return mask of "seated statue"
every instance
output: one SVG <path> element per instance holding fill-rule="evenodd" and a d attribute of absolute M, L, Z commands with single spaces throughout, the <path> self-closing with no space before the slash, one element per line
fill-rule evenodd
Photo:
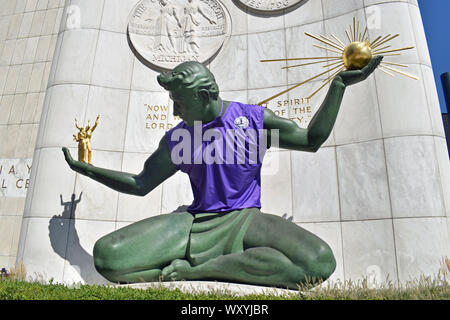
<path fill-rule="evenodd" d="M 185 280 L 214 280 L 293 289 L 298 289 L 299 284 L 323 281 L 330 277 L 337 265 L 330 246 L 315 235 L 287 220 L 275 215 L 261 212 L 260 189 L 261 157 L 255 161 L 223 161 L 222 147 L 239 144 L 235 140 L 227 141 L 228 132 L 236 132 L 235 137 L 244 139 L 240 147 L 246 156 L 252 153 L 252 147 L 264 149 L 259 139 L 244 133 L 250 130 L 265 132 L 266 138 L 277 133 L 280 148 L 301 151 L 316 152 L 327 139 L 332 131 L 346 87 L 366 79 L 381 62 L 383 56 L 376 56 L 364 69 L 340 72 L 333 80 L 326 97 L 306 129 L 298 127 L 295 122 L 275 115 L 270 109 L 259 106 L 227 101 L 220 99 L 218 86 L 212 73 L 202 64 L 195 62 L 184 62 L 170 72 L 162 73 L 157 78 L 160 85 L 168 91 L 173 102 L 173 113 L 184 121 L 165 133 L 157 149 L 145 162 L 141 173 L 134 174 L 110 170 L 73 160 L 68 149 L 63 147 L 65 158 L 71 169 L 95 180 L 119 192 L 140 196 L 146 195 L 179 170 L 188 174 L 194 195 L 194 201 L 186 211 L 160 215 L 142 220 L 108 234 L 95 243 L 93 253 L 96 270 L 109 281 L 119 283 Z M 212 130 L 209 141 L 195 141 L 195 133 L 206 134 L 207 130 Z M 240 151 L 232 148 L 231 156 L 234 160 Z M 208 160 L 203 157 L 207 150 L 211 152 Z"/>

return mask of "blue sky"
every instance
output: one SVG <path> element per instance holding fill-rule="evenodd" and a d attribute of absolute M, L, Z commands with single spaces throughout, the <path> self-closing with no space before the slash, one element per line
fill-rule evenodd
<path fill-rule="evenodd" d="M 440 76 L 443 72 L 450 72 L 450 0 L 418 0 L 419 5 L 425 30 L 433 68 L 442 112 L 447 112 Z"/>

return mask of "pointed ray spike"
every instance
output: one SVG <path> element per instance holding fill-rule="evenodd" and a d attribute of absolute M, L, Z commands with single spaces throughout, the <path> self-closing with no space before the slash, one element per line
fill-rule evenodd
<path fill-rule="evenodd" d="M 325 82 L 331 78 L 333 78 L 341 71 L 345 68 L 343 64 L 342 64 L 337 67 L 341 67 L 341 69 L 339 69 L 323 80 L 322 82 Z"/>
<path fill-rule="evenodd" d="M 338 49 L 344 50 L 345 48 L 338 43 L 322 35 L 319 36 L 325 40 L 330 41 L 328 42 L 332 43 L 338 47 L 340 48 Z"/>
<path fill-rule="evenodd" d="M 327 70 L 313 77 L 287 89 L 283 91 L 282 91 L 275 95 L 265 100 L 258 103 L 258 105 L 261 105 L 266 103 L 288 92 L 296 88 L 313 80 L 325 74 L 330 71 L 334 70 L 336 68 L 332 68 L 334 69 Z"/>
<path fill-rule="evenodd" d="M 342 57 L 314 57 L 296 58 L 292 58 L 278 59 L 260 60 L 260 62 L 274 62 L 287 61 L 304 60 L 312 60 L 316 59 L 317 60 L 322 59 L 326 60 L 339 59 Z"/>
<path fill-rule="evenodd" d="M 382 38 L 382 36 L 377 37 L 371 44 L 370 42 L 370 47 L 373 47 L 371 46 Z"/>
<path fill-rule="evenodd" d="M 328 63 L 330 61 L 326 60 L 322 60 L 324 61 L 320 61 L 308 63 L 295 65 L 284 67 L 280 68 L 283 69 L 287 69 L 291 68 L 304 66 L 309 65 L 324 63 Z"/>
<path fill-rule="evenodd" d="M 325 66 L 322 67 L 325 68 L 337 65 L 338 64 L 343 64 L 342 60 L 340 61 L 339 61 L 329 64 Z"/>
<path fill-rule="evenodd" d="M 373 54 L 374 53 L 378 51 L 384 50 L 390 48 L 391 46 L 390 45 L 376 50 L 373 50 Z"/>
<path fill-rule="evenodd" d="M 385 51 L 380 51 L 376 52 L 377 55 L 381 54 L 395 52 L 401 51 L 414 49 L 416 47 L 411 46 L 410 47 L 400 48 L 401 49 L 396 49 Z"/>
<path fill-rule="evenodd" d="M 322 46 L 314 44 L 313 46 L 319 48 L 330 51 L 335 53 L 342 54 L 344 53 L 341 51 L 342 52 L 332 49 Z"/>
<path fill-rule="evenodd" d="M 388 39 L 383 40 L 383 39 L 378 43 L 373 46 L 372 49 L 374 49 L 387 42 L 391 41 L 397 37 L 401 35 L 399 34 L 397 34 L 393 36 Z"/>
<path fill-rule="evenodd" d="M 389 75 L 390 76 L 395 77 L 395 75 L 385 70 L 384 70 L 382 66 L 379 66 L 377 69 Z"/>
<path fill-rule="evenodd" d="M 354 17 L 353 20 L 353 41 L 356 41 L 356 17 Z"/>
<path fill-rule="evenodd" d="M 366 33 L 367 35 L 368 27 L 366 27 L 363 35 L 361 39 L 361 41 L 364 41 L 365 39 Z"/>
<path fill-rule="evenodd" d="M 339 50 L 343 51 L 343 49 L 335 45 L 334 45 L 327 41 L 320 39 L 320 38 L 306 32 L 305 31 L 305 35 L 306 35 L 316 40 L 326 44 L 330 46 Z"/>
<path fill-rule="evenodd" d="M 334 34 L 332 34 L 332 37 L 336 40 L 345 48 L 347 46 Z"/>
<path fill-rule="evenodd" d="M 395 63 L 386 61 L 382 61 L 381 64 L 385 64 L 397 66 L 407 68 L 409 67 L 406 65 Z"/>
<path fill-rule="evenodd" d="M 392 35 L 390 34 L 387 35 L 383 37 L 381 36 L 376 39 L 371 45 L 372 49 L 373 48 L 378 45 L 379 42 L 383 41 L 390 36 Z"/>
<path fill-rule="evenodd" d="M 347 37 L 349 41 L 350 44 L 352 41 L 348 31 L 346 30 L 345 30 Z"/>
<path fill-rule="evenodd" d="M 418 77 L 407 73 L 394 68 L 383 65 L 382 68 L 384 68 L 397 73 L 407 77 L 411 78 L 415 80 L 419 80 L 419 78 Z"/>
<path fill-rule="evenodd" d="M 321 90 L 330 82 L 333 80 L 333 77 L 329 77 L 325 83 L 310 95 L 307 99 L 310 99 Z M 337 71 L 339 72 L 336 72 L 336 74 L 345 69 L 343 68 L 342 68 Z"/>
<path fill-rule="evenodd" d="M 358 20 L 357 25 L 357 32 L 356 30 L 357 41 L 360 41 L 360 35 L 361 37 L 360 30 L 360 23 Z"/>

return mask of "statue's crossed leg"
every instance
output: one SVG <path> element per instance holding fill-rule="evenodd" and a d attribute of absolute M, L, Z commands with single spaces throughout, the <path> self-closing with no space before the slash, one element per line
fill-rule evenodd
<path fill-rule="evenodd" d="M 104 277 L 113 282 L 128 283 L 157 281 L 161 279 L 168 280 L 220 280 L 258 285 L 297 289 L 299 282 L 325 280 L 333 273 L 336 263 L 332 252 L 328 245 L 318 237 L 293 223 L 274 215 L 259 213 L 253 217 L 243 239 L 244 252 L 228 254 L 216 257 L 196 266 L 191 266 L 186 256 L 193 216 L 188 213 L 172 213 L 146 219 L 116 231 L 100 239 L 94 247 L 94 257 L 96 268 Z"/>

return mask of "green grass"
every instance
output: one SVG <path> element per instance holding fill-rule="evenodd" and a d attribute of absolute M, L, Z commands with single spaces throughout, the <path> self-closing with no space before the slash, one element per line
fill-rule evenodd
<path fill-rule="evenodd" d="M 137 289 L 122 287 L 117 287 L 94 285 L 82 285 L 70 287 L 59 284 L 43 284 L 36 282 L 31 283 L 23 281 L 11 280 L 0 281 L 0 300 L 220 300 L 247 299 L 251 300 L 284 299 L 288 297 L 282 297 L 259 295 L 252 295 L 240 297 L 230 294 L 212 293 L 185 293 L 178 289 L 169 289 L 163 288 L 151 289 Z M 290 299 L 294 299 L 293 295 Z"/>
<path fill-rule="evenodd" d="M 0 281 L 0 300 L 235 300 L 342 300 L 450 300 L 450 286 L 448 282 L 424 278 L 418 281 L 411 282 L 401 287 L 388 282 L 378 289 L 370 289 L 364 282 L 356 283 L 348 282 L 344 284 L 324 285 L 322 287 L 307 291 L 303 287 L 304 291 L 293 294 L 281 296 L 259 294 L 240 296 L 215 292 L 204 293 L 200 292 L 185 293 L 178 289 L 157 288 L 153 289 L 139 289 L 94 285 L 79 285 L 70 287 L 60 284 L 44 284 L 37 282 L 28 282 L 17 280 L 6 280 Z"/>
<path fill-rule="evenodd" d="M 162 287 L 157 288 L 139 289 L 134 288 L 96 285 L 76 285 L 68 286 L 61 284 L 47 283 L 37 280 L 26 282 L 26 271 L 23 264 L 11 270 L 10 276 L 0 282 L 0 300 L 450 300 L 450 262 L 449 258 L 444 258 L 439 273 L 433 277 L 424 277 L 404 283 L 400 283 L 387 280 L 373 288 L 369 284 L 367 279 L 356 282 L 349 281 L 343 282 L 327 282 L 313 288 L 307 284 L 300 287 L 298 292 L 290 293 L 285 295 L 267 294 L 237 295 L 230 292 L 212 291 L 207 293 L 199 291 L 184 292 L 179 289 L 170 289 Z"/>

